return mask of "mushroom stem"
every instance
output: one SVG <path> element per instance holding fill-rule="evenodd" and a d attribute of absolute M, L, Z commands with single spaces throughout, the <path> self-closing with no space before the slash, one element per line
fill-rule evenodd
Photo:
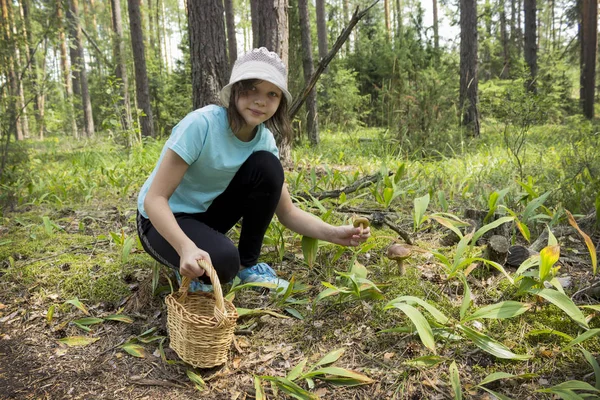
<path fill-rule="evenodd" d="M 406 271 L 406 268 L 403 262 L 403 260 L 399 260 L 398 263 L 398 272 L 400 276 L 405 275 Z"/>

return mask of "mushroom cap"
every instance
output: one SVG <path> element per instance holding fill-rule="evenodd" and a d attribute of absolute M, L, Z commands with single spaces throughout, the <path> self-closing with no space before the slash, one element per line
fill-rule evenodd
<path fill-rule="evenodd" d="M 356 227 L 363 226 L 363 228 L 369 227 L 369 221 L 367 218 L 363 217 L 355 217 L 353 221 L 353 226 Z"/>
<path fill-rule="evenodd" d="M 395 244 L 391 246 L 390 246 L 387 251 L 387 256 L 388 258 L 393 260 L 400 261 L 404 260 L 408 258 L 412 255 L 412 251 L 411 249 L 400 244 Z"/>

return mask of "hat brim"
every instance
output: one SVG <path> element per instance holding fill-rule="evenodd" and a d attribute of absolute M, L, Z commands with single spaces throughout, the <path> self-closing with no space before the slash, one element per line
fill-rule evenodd
<path fill-rule="evenodd" d="M 289 104 L 291 105 L 293 99 L 292 96 L 287 89 L 282 87 L 273 79 L 269 75 L 262 73 L 257 73 L 253 72 L 243 74 L 237 77 L 222 88 L 219 95 L 221 101 L 224 106 L 229 106 L 230 99 L 232 86 L 236 83 L 245 80 L 256 79 L 269 82 L 273 84 L 279 88 Z"/>

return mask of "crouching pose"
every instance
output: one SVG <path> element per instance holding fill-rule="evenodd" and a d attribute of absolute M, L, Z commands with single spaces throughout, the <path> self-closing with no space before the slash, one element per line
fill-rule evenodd
<path fill-rule="evenodd" d="M 350 225 L 333 226 L 298 208 L 291 201 L 272 131 L 276 130 L 283 136 L 291 135 L 288 106 L 292 98 L 287 89 L 287 69 L 278 56 L 262 47 L 246 53 L 238 58 L 232 70 L 230 81 L 219 93 L 224 106 L 210 105 L 191 112 L 176 125 L 162 151 L 156 166 L 139 193 L 137 225 L 143 247 L 156 261 L 175 269 L 181 275 L 201 280 L 193 284 L 190 290 L 210 290 L 209 282 L 196 261 L 202 259 L 212 263 L 221 282 L 231 281 L 237 274 L 243 283 L 250 282 L 271 283 L 286 289 L 288 282 L 278 277 L 271 267 L 258 261 L 265 233 L 274 214 L 284 226 L 300 234 L 346 246 L 357 246 L 370 235 L 369 229 L 356 228 Z M 225 234 L 242 219 L 238 248 Z"/>

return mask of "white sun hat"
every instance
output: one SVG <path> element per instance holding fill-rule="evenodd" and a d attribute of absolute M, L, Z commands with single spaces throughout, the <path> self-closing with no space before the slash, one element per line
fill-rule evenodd
<path fill-rule="evenodd" d="M 242 54 L 236 61 L 233 66 L 229 83 L 220 90 L 220 98 L 224 106 L 228 106 L 232 87 L 236 82 L 252 79 L 257 79 L 270 82 L 278 87 L 286 98 L 289 104 L 292 102 L 292 97 L 287 88 L 287 70 L 285 65 L 277 54 L 268 50 L 264 46 Z"/>

